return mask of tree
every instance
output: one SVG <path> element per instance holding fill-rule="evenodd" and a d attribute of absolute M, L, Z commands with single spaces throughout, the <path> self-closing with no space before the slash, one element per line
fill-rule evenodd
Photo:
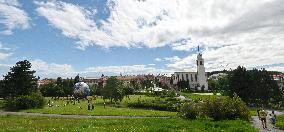
<path fill-rule="evenodd" d="M 147 80 L 143 80 L 142 83 L 142 87 L 147 89 L 154 86 L 151 80 L 149 79 L 145 79 Z"/>
<path fill-rule="evenodd" d="M 233 70 L 234 71 L 229 72 L 228 77 L 228 86 L 227 93 L 229 96 L 233 96 L 235 92 L 240 97 L 247 103 L 250 96 L 250 94 L 252 94 L 250 87 L 252 83 L 252 81 L 249 74 L 248 73 L 245 67 L 238 66 L 237 69 Z"/>
<path fill-rule="evenodd" d="M 124 87 L 124 93 L 129 99 L 129 95 L 132 95 L 134 93 L 134 89 L 135 88 L 131 87 L 131 85 L 128 85 Z"/>
<path fill-rule="evenodd" d="M 184 89 L 189 88 L 189 82 L 187 81 L 179 81 L 177 84 L 178 88 L 180 89 Z"/>
<path fill-rule="evenodd" d="M 217 81 L 214 80 L 210 78 L 209 80 L 208 78 L 208 89 L 212 91 L 217 91 L 216 85 L 217 87 Z"/>
<path fill-rule="evenodd" d="M 49 96 L 54 97 L 56 96 L 56 83 L 52 82 L 49 83 L 45 84 L 41 86 L 40 87 L 40 91 L 43 95 L 43 96 L 47 97 L 51 97 Z"/>
<path fill-rule="evenodd" d="M 134 80 L 133 80 L 131 81 L 130 82 L 131 87 L 135 90 L 133 91 L 140 91 L 142 89 L 142 85 L 136 81 Z"/>
<path fill-rule="evenodd" d="M 80 81 L 79 73 L 74 79 L 74 84 L 79 83 L 77 82 L 81 82 Z"/>
<path fill-rule="evenodd" d="M 103 81 L 99 81 L 101 82 L 98 82 L 98 84 L 96 88 L 96 95 L 102 95 L 103 83 Z"/>
<path fill-rule="evenodd" d="M 69 78 L 65 79 L 64 79 L 62 83 L 64 94 L 65 96 L 70 95 L 72 95 L 74 87 L 74 84 L 72 79 L 67 79 Z"/>
<path fill-rule="evenodd" d="M 56 81 L 56 84 L 59 85 L 63 85 L 63 79 L 60 77 L 58 77 Z"/>
<path fill-rule="evenodd" d="M 102 91 L 103 98 L 106 99 L 110 99 L 112 103 L 113 99 L 115 102 L 120 101 L 123 99 L 124 95 L 123 86 L 122 82 L 121 82 L 117 79 L 114 77 L 110 77 L 106 82 L 106 84 Z"/>
<path fill-rule="evenodd" d="M 95 85 L 91 85 L 90 87 L 90 91 L 91 95 L 96 95 L 97 87 L 97 85 L 93 84 Z"/>
<path fill-rule="evenodd" d="M 16 63 L 16 65 L 11 68 L 10 67 L 10 72 L 6 73 L 8 74 L 4 76 L 3 82 L 3 86 L 1 87 L 3 94 L 4 97 L 8 97 L 8 96 L 12 97 L 16 97 L 22 95 L 28 95 L 32 93 L 37 91 L 37 81 L 38 79 L 34 76 L 35 72 L 36 71 L 31 70 L 31 64 L 29 61 L 25 60 L 24 61 L 20 61 Z"/>
<path fill-rule="evenodd" d="M 3 97 L 4 97 L 4 93 L 3 90 L 5 90 L 1 87 L 3 87 L 3 82 L 4 81 L 0 80 L 0 98 Z"/>
<path fill-rule="evenodd" d="M 227 80 L 225 79 L 220 81 L 224 81 L 222 85 L 219 81 L 218 85 L 224 90 L 226 95 L 233 96 L 235 92 L 241 99 L 248 103 L 261 104 L 276 103 L 280 101 L 282 97 L 282 94 L 275 80 L 273 80 L 272 76 L 269 72 L 264 69 L 260 70 L 255 69 L 247 71 L 246 68 L 239 66 L 238 68 L 234 70 L 229 72 L 228 75 Z"/>

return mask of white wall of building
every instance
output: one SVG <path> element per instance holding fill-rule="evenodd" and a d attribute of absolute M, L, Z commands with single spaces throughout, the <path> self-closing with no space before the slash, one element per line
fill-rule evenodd
<path fill-rule="evenodd" d="M 195 89 L 196 86 L 198 90 L 201 90 L 201 87 L 204 86 L 204 90 L 208 90 L 208 85 L 206 73 L 205 74 L 204 59 L 202 58 L 202 54 L 198 54 L 196 62 L 197 64 L 197 72 L 175 72 L 172 76 L 173 84 L 176 85 L 180 81 L 188 81 L 191 89 Z"/>

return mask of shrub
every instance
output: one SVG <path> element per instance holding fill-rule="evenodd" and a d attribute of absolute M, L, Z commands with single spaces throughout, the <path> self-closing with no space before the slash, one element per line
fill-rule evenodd
<path fill-rule="evenodd" d="M 18 110 L 22 109 L 37 108 L 41 108 L 43 107 L 45 103 L 45 99 L 44 98 L 41 94 L 37 93 L 33 93 L 30 95 L 24 95 L 14 98 L 7 98 L 4 103 L 5 104 L 5 108 L 9 110 Z"/>
<path fill-rule="evenodd" d="M 180 101 L 178 100 L 170 99 L 166 101 L 162 100 L 158 98 L 159 99 L 153 100 L 146 100 L 130 103 L 129 102 L 128 107 L 140 108 L 151 109 L 167 111 L 177 111 L 180 105 Z M 173 101 L 170 101 L 171 100 Z"/>
<path fill-rule="evenodd" d="M 196 119 L 200 114 L 200 107 L 199 103 L 192 102 L 188 102 L 184 104 L 183 105 L 179 110 L 179 114 L 178 112 L 179 116 L 181 116 L 182 118 L 191 119 Z"/>
<path fill-rule="evenodd" d="M 178 98 L 172 97 L 168 98 L 166 98 L 165 101 L 172 101 L 177 102 L 182 101 Z"/>
<path fill-rule="evenodd" d="M 175 91 L 171 90 L 164 90 L 162 91 L 160 96 L 163 98 L 168 97 L 175 97 L 176 95 Z"/>
<path fill-rule="evenodd" d="M 208 99 L 202 102 L 190 102 L 185 104 L 181 107 L 179 111 L 179 115 L 182 117 L 191 119 L 195 119 L 197 115 L 200 116 L 205 116 L 211 118 L 215 120 L 232 119 L 240 119 L 249 120 L 249 111 L 246 105 L 239 97 L 235 96 L 233 98 L 227 97 L 220 98 L 216 97 L 214 98 Z"/>
<path fill-rule="evenodd" d="M 235 96 L 232 98 L 227 97 L 223 98 L 214 98 L 210 100 L 205 100 L 202 107 L 203 113 L 207 116 L 214 119 L 214 120 L 231 119 L 243 119 L 248 120 L 249 118 L 249 111 L 246 105 L 239 97 Z"/>

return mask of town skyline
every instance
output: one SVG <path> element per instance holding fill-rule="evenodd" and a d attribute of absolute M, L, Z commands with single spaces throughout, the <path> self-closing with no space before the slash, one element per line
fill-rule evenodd
<path fill-rule="evenodd" d="M 280 0 L 253 0 L 249 2 L 245 0 L 237 1 L 226 1 L 204 2 L 183 0 L 179 1 L 164 1 L 160 0 L 150 1 L 138 1 L 94 0 L 77 2 L 73 1 L 46 1 L 0 0 L 0 80 L 18 60 L 29 60 L 32 64 L 32 69 L 37 71 L 36 75 L 42 78 L 73 77 L 78 74 L 81 76 L 98 77 L 102 74 L 109 75 L 170 74 L 179 71 L 187 72 L 196 71 L 196 57 L 198 53 L 197 49 L 199 45 L 205 61 L 205 72 L 234 68 L 240 65 L 249 69 L 256 68 L 266 68 L 267 70 L 284 72 L 284 29 L 284 2 Z"/>

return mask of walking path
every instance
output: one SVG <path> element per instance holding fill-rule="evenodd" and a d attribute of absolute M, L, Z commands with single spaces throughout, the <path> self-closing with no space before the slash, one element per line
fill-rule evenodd
<path fill-rule="evenodd" d="M 101 116 L 85 115 L 68 115 L 54 114 L 50 114 L 34 113 L 18 112 L 12 112 L 4 111 L 0 111 L 0 115 L 9 115 L 26 116 L 38 116 L 53 117 L 70 118 L 109 118 L 107 119 L 114 118 L 130 118 L 128 119 L 135 118 L 171 118 L 169 117 L 154 117 L 138 116 Z"/>
<path fill-rule="evenodd" d="M 268 115 L 267 117 L 267 121 L 266 119 L 267 123 L 267 128 L 265 129 L 263 129 L 262 124 L 258 117 L 259 116 L 252 116 L 253 120 L 253 126 L 259 130 L 259 132 L 283 132 L 283 131 L 278 129 L 274 126 L 272 125 L 268 118 Z M 282 112 L 275 111 L 275 113 L 277 116 L 283 114 Z M 267 110 L 268 114 L 269 114 L 272 112 L 269 110 Z"/>

